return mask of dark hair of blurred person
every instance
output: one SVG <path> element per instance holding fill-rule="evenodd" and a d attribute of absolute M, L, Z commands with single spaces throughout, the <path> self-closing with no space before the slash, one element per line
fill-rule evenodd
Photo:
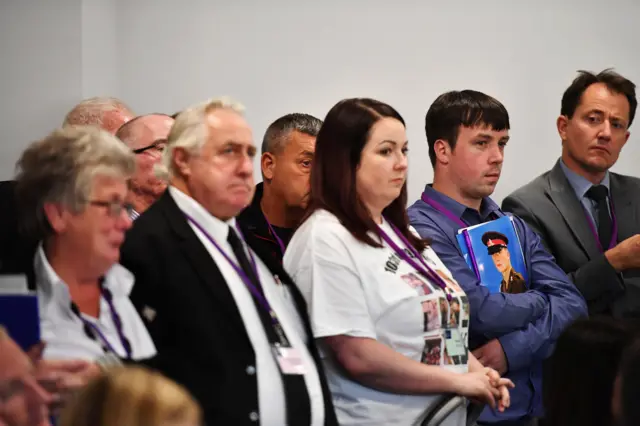
<path fill-rule="evenodd" d="M 623 352 L 638 328 L 634 323 L 603 317 L 578 320 L 564 331 L 557 342 L 554 354 L 550 357 L 545 365 L 543 385 L 543 398 L 546 411 L 545 426 L 608 426 L 613 424 L 611 404 L 613 394 L 614 384 Z"/>

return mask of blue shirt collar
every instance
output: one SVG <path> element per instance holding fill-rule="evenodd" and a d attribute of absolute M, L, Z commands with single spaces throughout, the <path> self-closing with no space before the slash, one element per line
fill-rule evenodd
<path fill-rule="evenodd" d="M 575 193 L 580 200 L 584 197 L 586 193 L 593 185 L 589 180 L 571 170 L 561 159 L 560 162 L 560 166 Z M 608 170 L 600 184 L 606 187 L 610 192 L 610 176 Z"/>
<path fill-rule="evenodd" d="M 433 189 L 432 184 L 427 184 L 425 187 L 424 193 L 427 197 L 435 201 L 464 221 L 471 222 L 468 220 L 475 216 L 479 216 L 480 221 L 483 222 L 487 220 L 492 213 L 500 210 L 499 206 L 489 197 L 485 197 L 482 201 L 479 212 L 458 202 L 434 189 Z"/>

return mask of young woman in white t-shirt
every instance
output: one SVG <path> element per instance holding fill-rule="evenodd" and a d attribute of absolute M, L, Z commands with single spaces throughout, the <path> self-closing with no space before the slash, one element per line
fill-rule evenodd
<path fill-rule="evenodd" d="M 284 256 L 284 265 L 305 296 L 315 336 L 320 342 L 329 383 L 340 425 L 418 425 L 443 395 L 453 393 L 503 409 L 509 406 L 508 388 L 514 385 L 493 370 L 484 368 L 467 349 L 469 318 L 469 303 L 463 291 L 430 247 L 410 230 L 406 214 L 407 138 L 403 119 L 392 107 L 372 99 L 347 99 L 334 106 L 328 114 L 318 136 L 311 175 L 311 201 L 306 218 L 294 235 Z M 463 407 L 447 419 L 446 425 L 465 425 L 466 411 Z"/>

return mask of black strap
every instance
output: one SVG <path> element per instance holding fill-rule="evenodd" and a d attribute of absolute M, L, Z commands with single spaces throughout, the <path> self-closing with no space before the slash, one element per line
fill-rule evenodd
<path fill-rule="evenodd" d="M 605 251 L 609 246 L 612 236 L 613 223 L 609 211 L 608 198 L 608 189 L 602 185 L 594 185 L 587 191 L 586 196 L 596 202 L 597 218 L 598 221 L 597 226 L 598 237 L 601 245 Z"/>
<path fill-rule="evenodd" d="M 281 374 L 285 392 L 286 404 L 287 424 L 292 426 L 303 425 L 309 425 L 311 422 L 311 411 L 310 400 L 305 381 L 304 375 L 291 375 Z M 254 271 L 244 249 L 243 244 L 233 228 L 229 227 L 228 241 L 240 266 L 258 290 L 264 295 L 264 291 L 261 286 L 259 279 L 255 276 Z M 267 337 L 272 345 L 280 344 L 280 340 L 274 328 L 269 314 L 256 299 L 252 297 Z"/>

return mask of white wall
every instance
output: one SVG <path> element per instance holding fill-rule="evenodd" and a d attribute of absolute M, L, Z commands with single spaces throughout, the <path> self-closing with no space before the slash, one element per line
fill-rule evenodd
<path fill-rule="evenodd" d="M 97 96 L 119 96 L 118 42 L 119 26 L 116 1 L 110 0 L 82 0 L 81 5 L 81 32 L 82 98 Z"/>
<path fill-rule="evenodd" d="M 432 176 L 423 128 L 425 111 L 438 94 L 446 90 L 471 88 L 487 92 L 505 103 L 512 117 L 512 136 L 502 178 L 495 195 L 498 200 L 552 166 L 560 151 L 554 122 L 559 112 L 561 94 L 579 69 L 599 70 L 611 66 L 640 84 L 640 57 L 638 53 L 640 2 L 613 0 L 606 4 L 597 0 L 545 1 L 410 1 L 364 0 L 308 2 L 285 0 L 262 2 L 244 0 L 226 1 L 120 0 L 119 29 L 123 32 L 118 46 L 121 89 L 133 106 L 144 111 L 160 110 L 173 111 L 205 97 L 229 94 L 241 100 L 248 107 L 248 116 L 258 141 L 269 122 L 286 112 L 303 111 L 323 117 L 333 104 L 344 97 L 363 96 L 379 98 L 396 107 L 408 122 L 410 152 L 409 199 L 415 199 Z M 640 176 L 634 160 L 640 157 L 640 141 L 633 136 L 615 170 Z"/>
<path fill-rule="evenodd" d="M 12 177 L 15 163 L 23 149 L 31 142 L 41 137 L 60 124 L 66 111 L 82 97 L 80 4 L 82 0 L 0 0 L 0 130 L 0 181 Z"/>
<path fill-rule="evenodd" d="M 502 178 L 494 197 L 498 200 L 552 166 L 560 151 L 554 123 L 559 110 L 561 94 L 580 68 L 598 71 L 611 66 L 640 85 L 640 57 L 638 53 L 640 1 L 612 0 L 607 4 L 594 0 L 525 0 L 448 1 L 326 0 L 322 2 L 191 0 L 183 3 L 172 0 L 58 0 L 54 3 L 43 0 L 3 0 L 0 11 L 2 123 L 5 134 L 0 171 L 6 177 L 5 165 L 13 162 L 26 142 L 58 122 L 75 99 L 113 91 L 141 113 L 156 111 L 172 112 L 210 96 L 231 95 L 244 103 L 258 143 L 268 123 L 279 116 L 292 111 L 305 111 L 323 118 L 330 107 L 342 98 L 356 96 L 376 97 L 396 107 L 407 121 L 410 141 L 410 200 L 418 197 L 424 184 L 433 178 L 423 128 L 425 111 L 436 96 L 446 90 L 471 88 L 487 92 L 505 103 L 511 115 L 512 133 Z M 640 158 L 640 142 L 634 134 L 614 170 L 640 176 L 634 160 Z M 76 12 L 76 21 L 59 21 L 65 7 Z M 31 105 L 36 94 L 43 90 L 47 105 Z M 65 53 L 72 65 L 62 68 L 63 62 L 47 63 Z M 31 106 L 35 122 L 24 122 L 24 107 Z M 40 82 L 37 91 L 25 80 L 26 75 Z M 18 16 L 6 19 L 7 1 L 9 11 Z M 28 41 L 12 41 L 27 35 Z"/>

